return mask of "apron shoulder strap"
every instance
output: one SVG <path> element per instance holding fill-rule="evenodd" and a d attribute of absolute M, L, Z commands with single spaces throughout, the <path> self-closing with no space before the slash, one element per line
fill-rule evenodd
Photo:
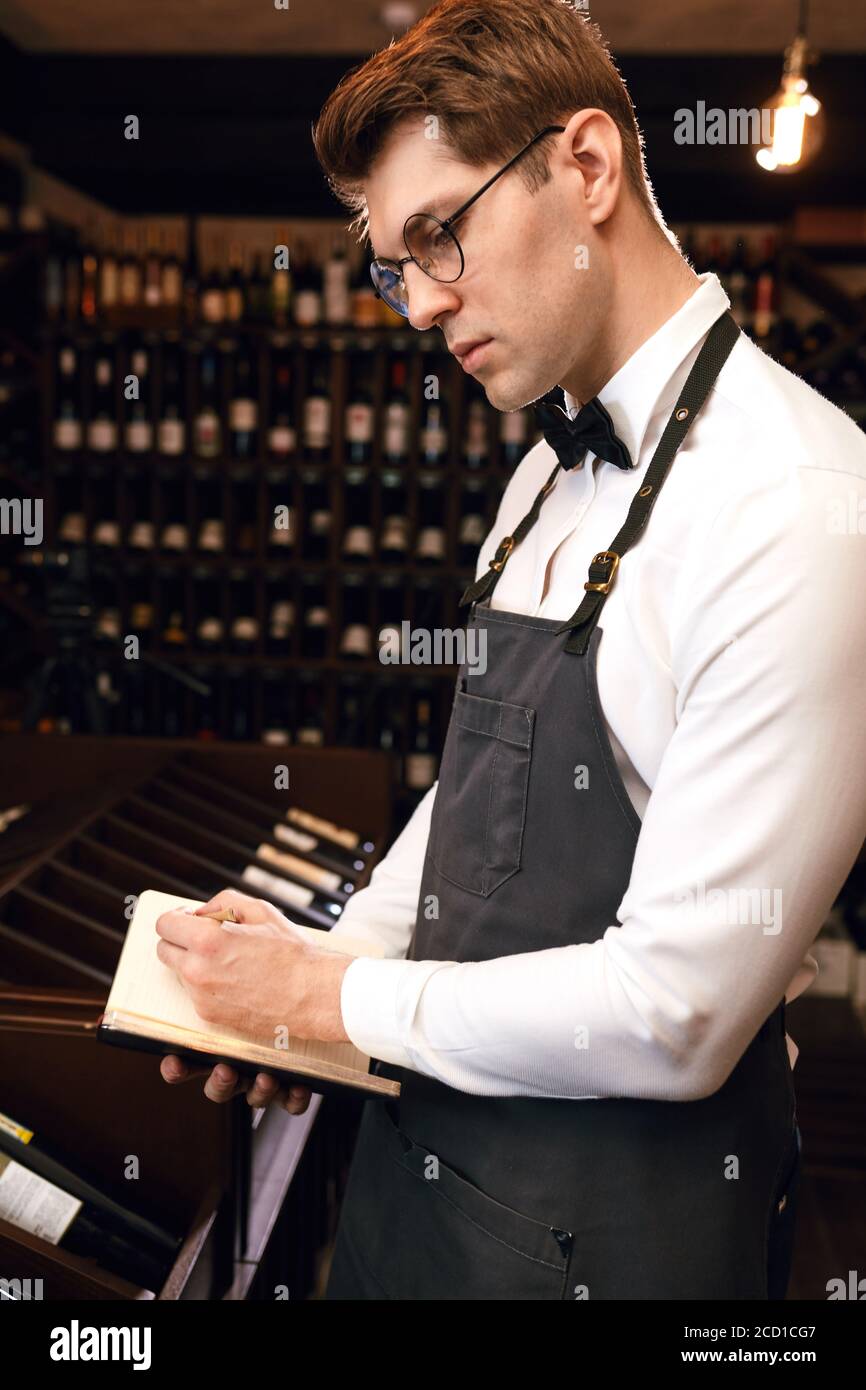
<path fill-rule="evenodd" d="M 730 312 L 726 309 L 713 324 L 687 378 L 646 473 L 644 484 L 634 498 L 624 523 L 608 550 L 597 552 L 589 567 L 589 579 L 584 585 L 585 595 L 576 611 L 556 632 L 571 632 L 563 650 L 574 655 L 584 655 L 608 594 L 621 558 L 635 542 L 644 528 L 675 456 L 694 420 L 707 398 L 741 331 Z"/>
<path fill-rule="evenodd" d="M 489 564 L 489 569 L 466 587 L 459 601 L 460 607 L 477 602 L 486 597 L 493 591 L 508 557 L 515 546 L 519 544 L 537 520 L 543 500 L 554 485 L 555 479 L 561 465 L 558 460 L 553 470 L 536 497 L 530 510 L 517 526 L 513 534 L 505 537 L 501 540 Z"/>

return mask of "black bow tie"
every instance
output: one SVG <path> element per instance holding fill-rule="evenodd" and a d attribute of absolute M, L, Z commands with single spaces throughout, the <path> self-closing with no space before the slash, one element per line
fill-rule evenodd
<path fill-rule="evenodd" d="M 627 447 L 615 432 L 612 420 L 604 405 L 595 397 L 582 407 L 574 419 L 569 418 L 561 406 L 545 398 L 533 407 L 547 442 L 555 451 L 564 469 L 570 469 L 581 462 L 587 450 L 622 469 L 634 467 Z"/>

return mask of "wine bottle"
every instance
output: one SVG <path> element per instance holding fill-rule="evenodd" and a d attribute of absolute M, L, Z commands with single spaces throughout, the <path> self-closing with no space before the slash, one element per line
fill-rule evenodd
<path fill-rule="evenodd" d="M 82 442 L 82 425 L 79 401 L 78 360 L 75 349 L 71 344 L 63 344 L 58 351 L 57 364 L 56 409 L 52 435 L 54 447 L 59 451 L 72 452 L 80 449 Z"/>
<path fill-rule="evenodd" d="M 368 473 L 365 469 L 348 470 L 345 476 L 344 506 L 345 524 L 342 549 L 343 556 L 354 561 L 367 561 L 373 558 L 374 542 L 371 521 L 371 492 Z"/>
<path fill-rule="evenodd" d="M 161 416 L 157 428 L 157 447 L 160 454 L 171 457 L 182 456 L 186 446 L 186 421 L 184 379 L 184 365 L 179 346 L 173 342 L 166 342 L 163 357 L 163 388 Z"/>
<path fill-rule="evenodd" d="M 225 290 L 219 270 L 219 253 L 214 241 L 210 246 L 208 271 L 200 289 L 200 316 L 204 323 L 215 325 L 221 324 L 226 316 Z"/>
<path fill-rule="evenodd" d="M 320 323 L 322 315 L 322 302 L 321 275 L 315 262 L 308 242 L 300 241 L 298 248 L 294 277 L 293 310 L 294 323 L 304 327 L 315 326 Z"/>
<path fill-rule="evenodd" d="M 309 673 L 301 671 L 299 676 L 300 696 L 299 721 L 295 733 L 296 742 L 307 745 L 320 746 L 324 743 L 323 711 L 325 702 L 323 689 L 320 681 Z"/>
<path fill-rule="evenodd" d="M 274 325 L 281 328 L 287 327 L 289 323 L 292 293 L 292 280 L 291 263 L 285 264 L 287 257 L 283 247 L 289 247 L 285 231 L 280 229 L 279 239 L 274 248 L 270 290 L 271 320 Z"/>
<path fill-rule="evenodd" d="M 503 467 L 510 471 L 514 469 L 527 450 L 527 438 L 528 416 L 525 409 L 515 411 L 502 413 L 500 423 L 500 434 L 501 456 Z M 482 450 L 481 455 L 482 463 L 486 456 Z"/>
<path fill-rule="evenodd" d="M 409 547 L 410 525 L 407 510 L 405 489 L 400 475 L 385 473 L 382 478 L 382 530 L 379 546 L 382 563 L 405 563 Z"/>
<path fill-rule="evenodd" d="M 479 394 L 480 388 L 470 389 L 470 397 L 467 408 L 466 425 L 463 442 L 464 465 L 468 469 L 481 469 L 487 464 L 489 452 L 487 406 L 485 397 Z"/>
<path fill-rule="evenodd" d="M 143 294 L 142 271 L 136 252 L 137 243 L 135 229 L 127 225 L 123 234 L 123 251 L 119 275 L 119 299 L 121 307 L 128 310 L 136 310 L 140 308 Z"/>
<path fill-rule="evenodd" d="M 324 267 L 324 316 L 326 324 L 337 326 L 349 324 L 352 317 L 352 309 L 350 293 L 350 267 L 345 248 L 340 239 L 334 248 Z"/>
<path fill-rule="evenodd" d="M 373 842 L 352 832 L 342 832 L 344 839 L 348 834 L 348 844 L 329 837 L 327 829 L 297 822 L 296 816 L 313 818 L 298 808 L 291 808 L 282 814 L 268 804 L 231 787 L 200 768 L 181 763 L 172 766 L 172 782 L 197 796 L 205 803 L 218 799 L 221 807 L 250 827 L 255 826 L 259 838 L 271 839 L 318 864 L 332 868 L 347 878 L 354 879 L 365 869 L 369 856 L 374 850 Z M 273 672 L 273 678 L 281 686 L 278 695 L 281 709 L 285 707 L 284 678 L 280 672 Z M 322 822 L 320 826 L 335 829 L 329 822 Z"/>
<path fill-rule="evenodd" d="M 251 322 L 260 324 L 268 322 L 270 315 L 270 281 L 267 269 L 266 258 L 262 252 L 258 252 L 255 257 L 253 273 L 247 287 L 247 313 Z"/>
<path fill-rule="evenodd" d="M 325 561 L 329 554 L 332 517 L 328 480 L 319 472 L 312 471 L 303 474 L 302 481 L 303 488 L 302 499 L 303 521 L 304 525 L 303 548 L 305 558 L 316 561 Z"/>
<path fill-rule="evenodd" d="M 287 357 L 277 357 L 274 363 L 271 396 L 271 423 L 268 432 L 268 450 L 272 459 L 277 460 L 287 459 L 296 451 L 297 437 L 293 421 L 294 417 L 293 409 L 291 367 Z"/>
<path fill-rule="evenodd" d="M 303 424 L 305 453 L 313 461 L 326 463 L 330 456 L 331 434 L 331 404 L 328 386 L 326 363 L 322 356 L 317 356 L 313 364 L 312 383 L 304 405 Z"/>
<path fill-rule="evenodd" d="M 236 324 L 241 322 L 245 315 L 245 288 L 243 272 L 243 255 L 241 245 L 236 242 L 230 244 L 228 281 L 225 292 L 225 316 L 228 321 Z"/>
<path fill-rule="evenodd" d="M 149 226 L 146 230 L 146 252 L 143 279 L 143 297 L 145 308 L 154 309 L 160 307 L 162 300 L 162 269 L 159 245 L 159 232 L 155 227 Z"/>
<path fill-rule="evenodd" d="M 742 329 L 749 331 L 751 327 L 751 281 L 749 271 L 749 257 L 745 241 L 742 237 L 736 239 L 731 260 L 727 289 L 731 304 L 731 312 L 735 320 Z"/>
<path fill-rule="evenodd" d="M 421 434 L 421 461 L 424 466 L 433 467 L 441 467 L 446 464 L 448 453 L 448 431 L 447 416 L 444 403 L 438 399 L 425 404 Z"/>
<path fill-rule="evenodd" d="M 187 254 L 183 274 L 182 305 L 182 320 L 186 327 L 191 328 L 197 324 L 200 314 L 200 274 L 198 254 L 198 246 L 197 223 L 195 218 L 189 218 L 187 228 Z"/>
<path fill-rule="evenodd" d="M 180 318 L 183 300 L 183 274 L 178 253 L 178 236 L 176 232 L 168 240 L 166 251 L 161 263 L 161 283 L 160 290 L 162 306 L 171 314 L 173 321 L 177 322 Z"/>
<path fill-rule="evenodd" d="M 762 346 L 766 346 L 771 338 L 777 319 L 777 286 L 775 256 L 775 237 L 771 234 L 765 238 L 763 259 L 758 269 L 755 286 L 753 322 L 753 331 L 756 342 Z"/>
<path fill-rule="evenodd" d="M 202 354 L 200 365 L 198 409 L 193 424 L 193 445 L 195 454 L 201 458 L 214 458 L 219 456 L 222 450 L 222 427 L 217 405 L 217 360 L 214 352 L 207 348 Z"/>
<path fill-rule="evenodd" d="M 312 857 L 309 846 L 310 840 L 315 846 L 315 837 L 299 833 L 285 834 L 292 829 L 273 816 L 266 820 L 232 806 L 231 799 L 220 796 L 216 827 L 219 834 L 228 836 L 248 854 L 265 860 L 300 883 L 343 902 L 354 891 L 356 878 L 365 865 L 355 857 L 351 874 L 321 861 L 322 856 Z M 183 784 L 183 776 L 178 780 L 172 767 L 171 778 L 159 776 L 150 784 L 165 809 L 201 824 L 207 823 L 209 810 L 213 804 L 213 797 L 202 797 L 201 790 Z M 239 698 L 230 703 L 246 706 L 250 701 Z"/>
<path fill-rule="evenodd" d="M 118 240 L 117 230 L 107 225 L 103 228 L 98 271 L 97 290 L 97 314 L 104 320 L 111 321 L 119 303 L 120 285 L 120 276 L 117 256 Z"/>
<path fill-rule="evenodd" d="M 419 478 L 419 526 L 416 547 L 416 556 L 420 563 L 442 563 L 446 557 L 445 500 L 445 496 L 440 477 L 434 474 L 422 473 Z"/>
<path fill-rule="evenodd" d="M 94 365 L 94 382 L 92 398 L 92 411 L 87 432 L 87 446 L 94 452 L 103 454 L 114 452 L 117 447 L 117 425 L 116 420 L 112 357 L 107 349 L 103 348 L 99 352 Z"/>
<path fill-rule="evenodd" d="M 398 467 L 407 463 L 409 452 L 410 405 L 406 387 L 406 362 L 397 358 L 392 364 L 390 390 L 385 408 L 383 452 L 385 466 L 390 467 Z"/>
<path fill-rule="evenodd" d="M 369 380 L 369 369 L 367 359 L 362 358 L 355 364 L 355 383 L 351 391 L 345 417 L 345 443 L 347 463 L 354 465 L 368 464 L 372 458 L 374 431 L 374 411 L 373 398 Z"/>
<path fill-rule="evenodd" d="M 354 277 L 351 282 L 350 297 L 352 323 L 357 328 L 379 327 L 378 300 L 370 275 L 369 262 L 362 255 Z"/>
<path fill-rule="evenodd" d="M 84 323 L 91 324 L 96 320 L 97 312 L 98 262 L 95 244 L 95 234 L 92 224 L 89 224 L 81 260 L 81 291 L 80 310 L 81 318 Z"/>
<path fill-rule="evenodd" d="M 236 459 L 248 459 L 255 456 L 257 449 L 258 393 L 254 359 L 250 353 L 243 345 L 235 358 L 234 389 L 229 408 L 229 428 L 231 452 Z"/>
<path fill-rule="evenodd" d="M 465 482 L 461 492 L 460 505 L 461 516 L 458 526 L 458 538 L 457 561 L 459 567 L 468 567 L 475 564 L 479 550 L 487 534 L 486 508 L 483 479 L 471 478 Z"/>
<path fill-rule="evenodd" d="M 433 746 L 432 716 L 433 696 L 431 691 L 424 690 L 413 694 L 410 725 L 410 742 L 405 761 L 405 779 L 407 787 L 413 790 L 426 790 L 435 782 L 437 761 Z"/>
<path fill-rule="evenodd" d="M 130 355 L 130 372 L 137 380 L 138 396 L 126 400 L 127 409 L 124 442 L 127 452 L 135 454 L 148 453 L 153 447 L 153 429 L 149 412 L 149 373 L 150 359 L 148 351 L 140 346 L 133 349 Z"/>
<path fill-rule="evenodd" d="M 120 1192 L 47 1141 L 7 1115 L 0 1115 L 0 1218 L 76 1256 L 94 1260 L 98 1265 L 126 1280 L 156 1293 L 161 1289 L 182 1245 L 182 1237 L 134 1209 Z"/>
<path fill-rule="evenodd" d="M 370 623 L 370 594 L 364 576 L 348 573 L 343 576 L 342 593 L 342 619 L 343 625 L 339 645 L 339 657 L 359 660 L 371 658 L 372 652 L 372 633 Z"/>
<path fill-rule="evenodd" d="M 302 581 L 302 598 L 303 624 L 301 636 L 301 655 L 308 659 L 321 660 L 327 655 L 330 616 L 327 604 L 325 585 L 316 576 L 303 576 Z"/>

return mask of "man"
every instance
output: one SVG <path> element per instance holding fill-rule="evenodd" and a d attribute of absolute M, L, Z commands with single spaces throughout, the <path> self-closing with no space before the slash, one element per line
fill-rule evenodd
<path fill-rule="evenodd" d="M 444 0 L 406 35 L 343 79 L 315 126 L 315 148 L 332 184 L 370 236 L 378 290 L 421 331 L 435 326 L 499 411 L 537 402 L 546 438 L 527 453 L 509 483 L 465 600 L 486 649 L 485 671 L 461 668 L 439 779 L 335 930 L 370 934 L 390 958 L 349 961 L 300 947 L 276 910 L 228 893 L 244 923 L 270 923 L 281 939 L 215 938 L 177 913 L 162 918 L 160 951 L 213 1019 L 261 1026 L 289 1017 L 300 1036 L 349 1038 L 402 1082 L 400 1103 L 367 1102 L 342 1215 L 328 1291 L 329 1298 L 572 1299 L 783 1298 L 787 1281 L 800 1147 L 784 1004 L 807 988 L 817 968 L 808 950 L 866 838 L 865 540 L 833 519 L 866 512 L 866 444 L 851 420 L 738 333 L 717 277 L 695 275 L 664 226 L 647 182 L 632 104 L 596 30 L 562 0 Z M 235 1073 L 218 1067 L 206 1090 L 215 1101 L 235 1093 Z M 267 1103 L 276 1088 L 261 1076 L 247 1093 L 250 1103 Z M 166 1080 L 189 1075 L 169 1058 Z"/>

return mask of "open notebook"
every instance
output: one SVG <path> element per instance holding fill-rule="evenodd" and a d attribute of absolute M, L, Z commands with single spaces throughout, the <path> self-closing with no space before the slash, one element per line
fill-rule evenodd
<path fill-rule="evenodd" d="M 222 1060 L 249 1077 L 263 1070 L 277 1077 L 282 1085 L 301 1082 L 324 1095 L 348 1086 L 377 1096 L 394 1097 L 400 1094 L 399 1082 L 370 1073 L 370 1058 L 349 1042 L 324 1042 L 288 1037 L 287 1047 L 263 1045 L 236 1031 L 206 1023 L 197 1015 L 189 995 L 174 970 L 162 963 L 155 952 L 159 938 L 154 926 L 161 913 L 180 907 L 200 908 L 203 902 L 147 889 L 139 897 L 126 937 L 105 1009 L 96 1032 L 98 1040 L 111 1044 L 164 1054 L 175 1053 L 203 1066 Z M 369 943 L 301 925 L 297 929 L 322 948 L 353 955 L 382 955 Z M 224 930 L 221 923 L 213 921 L 213 931 Z"/>

